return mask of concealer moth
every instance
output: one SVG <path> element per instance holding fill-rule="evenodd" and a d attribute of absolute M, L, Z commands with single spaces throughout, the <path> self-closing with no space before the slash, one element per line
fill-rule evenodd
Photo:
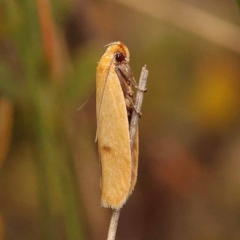
<path fill-rule="evenodd" d="M 120 209 L 126 201 L 133 190 L 137 179 L 138 157 L 138 131 L 136 134 L 133 147 L 132 152 L 130 146 L 129 125 L 134 107 L 134 93 L 132 89 L 132 85 L 137 86 L 136 82 L 133 76 L 132 71 L 129 65 L 130 56 L 128 48 L 121 42 L 114 42 L 107 45 L 107 49 L 97 66 L 96 81 L 96 98 L 97 128 L 96 139 L 98 142 L 98 148 L 100 161 L 101 175 L 101 189 L 102 193 L 101 200 L 102 207 L 109 207 L 113 209 Z"/>

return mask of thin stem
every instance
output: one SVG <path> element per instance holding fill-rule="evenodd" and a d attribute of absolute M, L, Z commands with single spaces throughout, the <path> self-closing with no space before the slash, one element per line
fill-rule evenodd
<path fill-rule="evenodd" d="M 138 123 L 139 117 L 139 113 L 141 110 L 144 95 L 144 91 L 141 90 L 146 89 L 146 85 L 148 76 L 148 71 L 146 68 L 146 64 L 142 69 L 139 82 L 135 100 L 135 109 L 138 111 L 133 111 L 130 126 L 130 144 L 131 150 L 132 150 L 136 132 L 137 130 Z"/>
<path fill-rule="evenodd" d="M 148 71 L 146 68 L 146 64 L 142 69 L 139 82 L 135 100 L 135 108 L 137 111 L 133 111 L 130 126 L 130 142 L 131 152 L 132 150 L 136 132 L 137 130 L 138 123 L 139 117 L 139 113 L 138 115 L 137 110 L 140 113 L 143 100 L 144 93 L 145 92 L 140 89 L 145 89 L 146 87 L 147 80 L 148 76 Z M 115 240 L 116 233 L 120 214 L 120 209 L 113 209 L 110 223 L 109 228 L 107 240 Z"/>
<path fill-rule="evenodd" d="M 113 209 L 112 212 L 111 219 L 109 227 L 108 235 L 107 240 L 115 240 L 115 239 L 118 223 L 120 213 L 120 209 Z"/>

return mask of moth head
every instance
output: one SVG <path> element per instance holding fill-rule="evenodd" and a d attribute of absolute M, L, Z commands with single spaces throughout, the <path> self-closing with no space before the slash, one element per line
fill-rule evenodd
<path fill-rule="evenodd" d="M 112 54 L 116 63 L 122 63 L 123 61 L 128 63 L 130 59 L 130 54 L 128 49 L 125 44 L 121 43 L 123 42 L 117 41 L 119 42 L 114 42 L 107 45 L 105 46 L 109 47 L 107 49 L 107 53 Z"/>
<path fill-rule="evenodd" d="M 129 58 L 126 57 L 123 52 L 119 51 L 115 53 L 114 56 L 116 63 L 120 64 L 124 62 L 129 62 Z"/>

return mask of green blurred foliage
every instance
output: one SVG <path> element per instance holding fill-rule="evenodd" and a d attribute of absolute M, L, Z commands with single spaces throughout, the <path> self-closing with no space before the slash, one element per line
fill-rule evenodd
<path fill-rule="evenodd" d="M 237 2 L 240 7 L 240 1 L 238 0 L 237 1 Z"/>

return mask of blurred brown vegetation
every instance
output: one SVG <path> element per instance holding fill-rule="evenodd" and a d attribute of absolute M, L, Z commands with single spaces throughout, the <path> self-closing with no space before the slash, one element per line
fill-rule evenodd
<path fill-rule="evenodd" d="M 1 185 L 0 202 L 0 240 L 54 240 L 106 239 L 111 211 L 100 207 L 99 167 L 97 149 L 94 139 L 96 130 L 95 95 L 80 112 L 75 110 L 94 92 L 96 65 L 105 50 L 103 46 L 109 42 L 121 40 L 129 47 L 131 55 L 131 65 L 137 79 L 143 65 L 147 64 L 149 70 L 148 89 L 143 105 L 143 116 L 140 120 L 140 161 L 138 183 L 132 195 L 122 210 L 117 235 L 118 240 L 185 239 L 240 239 L 240 96 L 240 78 L 239 9 L 236 1 L 202 1 L 198 0 L 170 1 L 133 1 L 117 0 L 113 1 L 67 0 L 59 1 L 51 0 L 2 0 L 0 4 L 0 178 Z"/>

